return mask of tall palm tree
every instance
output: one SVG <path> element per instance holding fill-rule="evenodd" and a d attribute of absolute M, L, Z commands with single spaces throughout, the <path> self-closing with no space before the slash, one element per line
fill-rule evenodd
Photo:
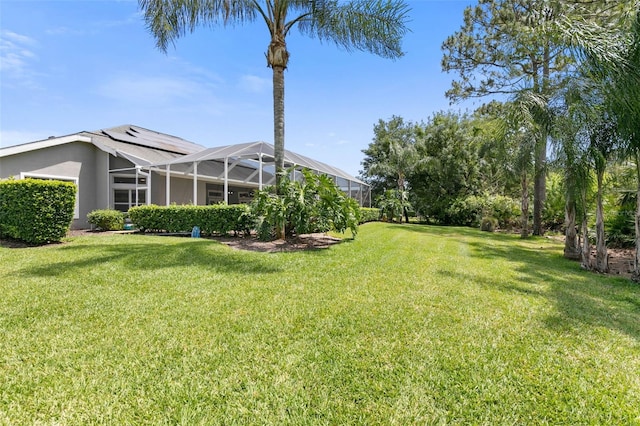
<path fill-rule="evenodd" d="M 397 196 L 403 204 L 403 214 L 407 223 L 409 222 L 407 205 L 408 203 L 408 197 L 406 180 L 407 176 L 411 174 L 419 162 L 415 144 L 406 141 L 392 140 L 389 144 L 387 155 L 379 161 L 371 163 L 368 172 L 370 175 L 392 176 L 396 179 L 397 187 Z"/>
<path fill-rule="evenodd" d="M 529 181 L 530 167 L 534 166 L 534 192 L 537 187 L 535 177 L 537 173 L 535 167 L 540 163 L 536 161 L 540 146 L 539 141 L 543 136 L 548 134 L 553 118 L 547 97 L 533 91 L 523 90 L 513 97 L 507 105 L 507 110 L 505 126 L 507 131 L 505 135 L 513 140 L 517 146 L 515 166 L 517 171 L 520 176 L 522 196 L 521 203 L 521 238 L 527 238 L 530 232 L 529 225 Z M 537 235 L 535 228 L 535 216 L 533 234 Z"/>
<path fill-rule="evenodd" d="M 607 119 L 615 122 L 615 129 L 605 130 L 606 140 L 612 136 L 613 131 L 621 138 L 622 150 L 626 152 L 627 158 L 633 158 L 637 165 L 638 196 L 640 193 L 640 133 L 637 126 L 640 121 L 640 2 L 636 0 L 627 0 L 620 2 L 615 2 L 605 5 L 607 8 L 600 11 L 598 19 L 580 21 L 564 22 L 564 33 L 570 46 L 574 47 L 591 70 L 592 78 L 598 83 L 602 94 L 604 109 Z M 636 234 L 636 253 L 633 280 L 640 281 L 640 197 L 638 197 L 635 222 Z M 606 164 L 606 157 L 596 152 L 595 160 L 600 162 L 603 168 Z M 606 257 L 603 257 L 601 266 L 606 266 Z M 604 152 L 608 154 L 609 146 Z"/>
<path fill-rule="evenodd" d="M 264 21 L 270 33 L 270 40 L 266 55 L 268 65 L 273 71 L 273 97 L 275 161 L 277 184 L 284 170 L 284 150 L 285 130 L 284 107 L 284 72 L 290 59 L 285 38 L 295 26 L 301 33 L 326 41 L 332 42 L 348 51 L 353 49 L 367 51 L 386 58 L 396 59 L 402 56 L 401 39 L 407 31 L 408 8 L 402 0 L 171 0 L 138 0 L 148 29 L 155 38 L 158 49 L 166 52 L 168 45 L 174 43 L 176 39 L 194 31 L 197 27 L 204 26 L 213 27 Z"/>

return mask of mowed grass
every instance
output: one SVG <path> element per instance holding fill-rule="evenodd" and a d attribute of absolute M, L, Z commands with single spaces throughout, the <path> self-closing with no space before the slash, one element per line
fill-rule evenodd
<path fill-rule="evenodd" d="M 403 425 L 412 424 L 640 424 L 640 285 L 581 271 L 577 263 L 563 260 L 561 242 L 543 238 L 522 241 L 516 236 L 483 233 L 472 229 L 374 223 L 362 226 L 358 238 L 324 250 L 290 253 L 239 252 L 210 240 L 130 235 L 76 237 L 60 245 L 21 249 L 0 248 L 0 424 L 185 424 Z"/>

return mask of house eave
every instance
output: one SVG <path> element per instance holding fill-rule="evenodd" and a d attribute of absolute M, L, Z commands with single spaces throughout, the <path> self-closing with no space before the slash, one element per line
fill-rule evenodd
<path fill-rule="evenodd" d="M 23 153 L 37 150 L 61 145 L 74 142 L 93 143 L 92 138 L 78 134 L 74 134 L 65 136 L 51 138 L 44 140 L 2 148 L 0 148 L 0 158 Z M 96 145 L 100 149 L 105 150 L 109 148 L 99 145 L 101 146 Z"/>

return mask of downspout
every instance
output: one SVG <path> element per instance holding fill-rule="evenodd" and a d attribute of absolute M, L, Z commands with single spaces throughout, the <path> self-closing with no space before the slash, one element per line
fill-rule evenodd
<path fill-rule="evenodd" d="M 152 174 L 153 172 L 151 167 L 150 166 L 148 175 L 147 180 L 146 200 L 145 199 L 146 205 L 150 205 L 151 203 L 151 196 L 152 178 Z"/>
<path fill-rule="evenodd" d="M 229 205 L 228 200 L 228 157 L 225 157 L 224 166 L 224 200 L 225 204 Z"/>
<path fill-rule="evenodd" d="M 197 194 L 197 181 L 198 173 L 197 169 L 198 163 L 197 161 L 194 161 L 193 180 L 193 205 L 198 205 Z"/>
<path fill-rule="evenodd" d="M 107 191 L 107 208 L 116 208 L 114 207 L 116 206 L 111 204 L 111 181 L 110 176 L 111 178 L 110 169 L 110 155 L 112 154 L 107 153 L 106 156 L 106 163 L 107 177 L 106 181 Z"/>
<path fill-rule="evenodd" d="M 263 165 L 262 154 L 260 154 L 259 157 L 259 190 L 262 190 L 263 188 Z"/>
<path fill-rule="evenodd" d="M 138 178 L 139 180 L 138 172 L 139 170 L 137 165 L 135 168 L 135 206 L 138 206 Z"/>
<path fill-rule="evenodd" d="M 170 205 L 170 166 L 168 163 L 166 166 L 165 188 L 165 194 L 166 200 L 165 205 L 168 206 Z"/>

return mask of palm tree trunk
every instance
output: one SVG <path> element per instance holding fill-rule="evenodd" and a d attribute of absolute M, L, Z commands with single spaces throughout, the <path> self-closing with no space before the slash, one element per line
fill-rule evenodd
<path fill-rule="evenodd" d="M 569 195 L 565 206 L 565 234 L 564 257 L 573 260 L 580 260 L 580 249 L 578 244 L 578 240 L 576 228 L 576 203 L 572 196 Z"/>
<path fill-rule="evenodd" d="M 596 222 L 596 250 L 595 269 L 599 272 L 605 273 L 609 271 L 608 264 L 608 255 L 605 237 L 602 198 L 602 185 L 604 170 L 598 170 L 597 181 L 597 199 Z"/>
<path fill-rule="evenodd" d="M 521 206 L 521 238 L 527 238 L 529 235 L 528 223 L 529 213 L 529 199 L 528 186 L 527 173 L 523 172 L 521 176 L 522 195 Z"/>
<path fill-rule="evenodd" d="M 586 209 L 587 193 L 587 186 L 583 184 L 581 188 L 580 199 L 580 203 L 581 207 L 580 211 L 581 217 L 581 234 L 582 238 L 581 259 L 581 267 L 590 271 L 591 267 L 590 245 L 588 233 L 588 218 Z"/>
<path fill-rule="evenodd" d="M 285 127 L 284 104 L 284 68 L 279 66 L 273 66 L 273 100 L 274 122 L 274 155 L 276 174 L 276 187 L 279 187 L 282 175 L 284 171 L 284 153 Z"/>
<path fill-rule="evenodd" d="M 636 249 L 634 263 L 634 270 L 632 274 L 632 280 L 640 283 L 640 156 L 640 152 L 636 149 L 635 156 L 637 177 L 636 175 L 637 183 L 637 192 L 636 197 L 637 201 L 636 205 L 635 224 L 635 247 Z"/>
<path fill-rule="evenodd" d="M 274 155 L 276 178 L 276 191 L 280 196 L 281 186 L 281 181 L 284 170 L 284 144 L 285 134 L 284 101 L 284 68 L 279 66 L 273 66 L 273 99 L 274 121 Z M 281 226 L 276 226 L 276 239 L 284 239 L 286 230 L 284 221 Z"/>
<path fill-rule="evenodd" d="M 584 269 L 591 270 L 591 255 L 590 251 L 591 251 L 589 239 L 588 234 L 588 222 L 587 215 L 583 214 L 581 229 L 582 237 L 583 238 L 582 245 L 582 251 L 581 249 L 582 255 L 581 265 Z"/>
<path fill-rule="evenodd" d="M 274 155 L 276 178 L 276 191 L 279 193 L 281 189 L 281 181 L 284 170 L 285 119 L 284 108 L 284 72 L 287 67 L 289 54 L 286 48 L 285 35 L 277 31 L 278 26 L 272 33 L 272 40 L 268 47 L 267 56 L 267 64 L 272 68 L 273 74 L 273 102 L 274 124 Z M 282 239 L 285 235 L 285 223 L 276 227 L 276 239 Z"/>
<path fill-rule="evenodd" d="M 274 122 L 274 155 L 276 178 L 276 191 L 280 196 L 282 175 L 284 172 L 284 142 L 285 134 L 284 101 L 284 68 L 279 66 L 273 66 L 273 100 Z M 276 239 L 283 239 L 285 236 L 285 222 L 280 226 L 276 226 Z"/>
<path fill-rule="evenodd" d="M 547 155 L 546 157 L 548 131 L 546 130 L 549 123 L 540 123 L 542 129 L 540 137 L 536 144 L 535 163 L 534 190 L 533 234 L 539 236 L 544 235 L 544 230 L 542 222 L 542 215 L 546 198 L 546 167 Z M 542 78 L 540 92 L 545 98 L 548 93 L 550 82 L 550 68 L 551 62 L 550 43 L 548 39 L 543 49 L 542 70 Z M 547 101 L 546 107 L 548 111 L 549 106 Z"/>
<path fill-rule="evenodd" d="M 546 161 L 547 137 L 546 132 L 542 132 L 540 139 L 536 144 L 535 170 L 534 183 L 534 197 L 533 220 L 533 235 L 544 236 L 544 230 L 542 224 L 542 213 L 546 196 Z"/>

